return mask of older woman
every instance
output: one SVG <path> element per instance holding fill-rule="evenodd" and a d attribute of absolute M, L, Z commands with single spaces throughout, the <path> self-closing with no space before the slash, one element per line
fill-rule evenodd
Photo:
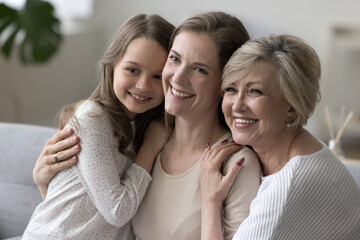
<path fill-rule="evenodd" d="M 241 224 L 234 239 L 327 239 L 358 239 L 360 235 L 360 191 L 352 177 L 340 160 L 334 155 L 328 147 L 303 128 L 312 113 L 319 98 L 320 63 L 317 55 L 313 49 L 297 37 L 284 35 L 272 35 L 249 41 L 234 53 L 224 70 L 222 88 L 224 97 L 222 107 L 226 121 L 231 130 L 234 139 L 238 144 L 251 145 L 260 158 L 263 171 L 262 182 L 256 197 L 251 203 L 250 214 Z M 211 149 L 206 149 L 202 159 L 203 216 L 203 239 L 222 239 L 220 218 L 222 200 L 226 197 L 231 181 L 222 177 L 217 168 L 224 158 L 220 156 L 214 157 Z"/>

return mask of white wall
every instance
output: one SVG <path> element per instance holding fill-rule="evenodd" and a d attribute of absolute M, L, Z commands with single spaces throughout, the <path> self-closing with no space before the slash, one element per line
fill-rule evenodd
<path fill-rule="evenodd" d="M 290 0 L 225 0 L 221 1 L 199 0 L 183 0 L 179 1 L 159 0 L 94 0 L 94 17 L 88 21 L 93 29 L 77 36 L 69 36 L 59 56 L 46 66 L 33 69 L 24 69 L 14 61 L 4 63 L 0 60 L 0 93 L 4 86 L 16 96 L 20 106 L 19 119 L 7 118 L 2 107 L 0 121 L 6 120 L 48 125 L 54 125 L 54 114 L 63 103 L 71 102 L 86 96 L 90 93 L 95 84 L 94 66 L 112 36 L 126 19 L 137 13 L 158 13 L 176 26 L 186 18 L 198 13 L 206 11 L 225 11 L 241 19 L 252 37 L 273 33 L 281 33 L 294 34 L 303 38 L 314 47 L 320 56 L 323 64 L 323 71 L 328 71 L 328 53 L 332 51 L 328 38 L 331 27 L 340 22 L 350 23 L 360 26 L 360 0 L 304 0 L 300 1 Z M 307 127 L 318 136 L 325 139 L 327 135 L 327 130 L 323 115 L 323 105 L 328 104 L 329 98 L 326 93 L 330 84 L 327 79 L 322 79 L 323 91 L 323 99 Z M 359 97 L 353 96 L 336 96 L 340 99 L 348 98 L 346 102 L 360 102 Z"/>

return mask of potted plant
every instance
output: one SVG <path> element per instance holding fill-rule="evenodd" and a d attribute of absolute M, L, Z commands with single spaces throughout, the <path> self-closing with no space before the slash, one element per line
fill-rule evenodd
<path fill-rule="evenodd" d="M 43 63 L 49 60 L 57 51 L 60 45 L 62 38 L 60 27 L 60 21 L 54 14 L 54 8 L 51 3 L 40 0 L 27 0 L 22 10 L 17 10 L 10 7 L 3 3 L 0 4 L 0 42 L 1 52 L 7 60 L 11 55 L 14 44 L 19 43 L 16 39 L 20 39 L 19 44 L 18 52 L 20 60 L 23 64 L 36 63 Z"/>

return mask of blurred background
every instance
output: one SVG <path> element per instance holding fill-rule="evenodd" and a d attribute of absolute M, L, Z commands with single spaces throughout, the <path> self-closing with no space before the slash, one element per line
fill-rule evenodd
<path fill-rule="evenodd" d="M 360 0 L 305 0 L 301 1 L 289 0 L 224 0 L 220 1 L 196 0 L 166 1 L 162 0 L 48 0 L 55 8 L 56 16 L 60 19 L 63 41 L 56 55 L 44 64 L 23 65 L 15 53 L 7 60 L 0 54 L 0 121 L 32 124 L 57 127 L 56 114 L 63 105 L 87 98 L 95 87 L 99 79 L 97 72 L 96 65 L 106 48 L 111 38 L 122 24 L 131 16 L 140 13 L 159 14 L 176 26 L 190 16 L 207 11 L 224 11 L 237 17 L 242 21 L 252 37 L 266 35 L 271 33 L 282 34 L 294 34 L 306 40 L 319 54 L 322 65 L 322 99 L 315 112 L 306 127 L 319 138 L 327 143 L 330 135 L 324 110 L 325 106 L 329 107 L 330 117 L 335 133 L 351 109 L 354 115 L 345 130 L 341 139 L 344 152 L 347 157 L 360 159 Z M 25 0 L 0 0 L 0 2 L 19 9 L 23 7 Z"/>

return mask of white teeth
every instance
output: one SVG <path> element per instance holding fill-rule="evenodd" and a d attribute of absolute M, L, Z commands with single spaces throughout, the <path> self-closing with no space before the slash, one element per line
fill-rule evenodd
<path fill-rule="evenodd" d="M 144 98 L 139 96 L 132 93 L 130 93 L 131 96 L 138 100 L 143 101 L 148 99 L 149 98 Z"/>
<path fill-rule="evenodd" d="M 177 97 L 184 98 L 188 98 L 192 96 L 191 94 L 186 94 L 178 91 L 173 88 L 171 88 L 171 90 L 174 96 L 175 95 Z"/>
<path fill-rule="evenodd" d="M 250 124 L 255 123 L 255 120 L 241 119 L 235 119 L 236 124 L 237 123 L 244 124 Z"/>

